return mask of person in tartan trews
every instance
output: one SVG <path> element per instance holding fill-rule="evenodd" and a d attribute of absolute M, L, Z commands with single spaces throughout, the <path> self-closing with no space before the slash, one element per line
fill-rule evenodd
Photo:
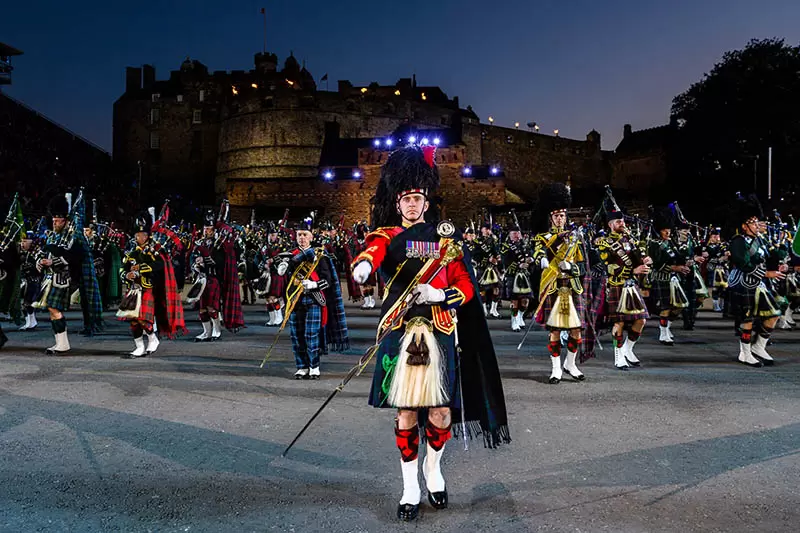
<path fill-rule="evenodd" d="M 761 221 L 763 217 L 760 203 L 755 195 L 744 198 L 738 198 L 730 211 L 731 217 L 731 232 L 738 232 L 730 241 L 730 260 L 731 268 L 728 281 L 731 310 L 740 332 L 740 347 L 738 361 L 746 365 L 756 367 L 774 364 L 774 359 L 766 352 L 766 346 L 778 319 L 782 313 L 772 288 L 772 281 L 785 279 L 785 271 L 789 269 L 784 265 L 776 270 L 768 270 L 769 243 L 762 235 Z"/>
<path fill-rule="evenodd" d="M 561 183 L 552 183 L 544 192 L 540 206 L 547 215 L 548 230 L 535 236 L 534 260 L 543 270 L 539 288 L 539 300 L 543 302 L 538 314 L 534 318 L 536 322 L 547 327 L 549 334 L 548 350 L 551 356 L 552 368 L 549 383 L 558 384 L 562 377 L 562 367 L 560 357 L 562 348 L 561 339 L 562 332 L 568 332 L 566 343 L 567 352 L 563 367 L 573 379 L 581 381 L 586 378 L 577 366 L 576 361 L 582 337 L 582 331 L 586 326 L 586 301 L 582 279 L 587 273 L 587 252 L 578 229 L 567 230 L 567 210 L 570 206 L 571 198 L 569 187 Z"/>
<path fill-rule="evenodd" d="M 295 227 L 297 247 L 283 255 L 284 260 L 277 266 L 279 275 L 287 274 L 290 279 L 286 291 L 286 305 L 294 305 L 289 318 L 290 331 L 296 366 L 295 379 L 320 379 L 320 355 L 326 353 L 329 346 L 335 351 L 344 351 L 348 346 L 347 329 L 340 286 L 332 260 L 325 252 L 323 248 L 312 248 L 314 216 L 303 219 Z"/>
<path fill-rule="evenodd" d="M 675 222 L 672 212 L 669 207 L 654 209 L 652 215 L 653 227 L 659 237 L 650 241 L 648 248 L 648 254 L 653 262 L 650 275 L 651 285 L 651 297 L 655 310 L 659 316 L 659 343 L 669 346 L 674 346 L 674 338 L 671 331 L 671 323 L 690 305 L 688 296 L 685 292 L 681 277 L 691 275 L 691 269 L 685 265 L 685 260 L 678 248 L 672 234 Z"/>
<path fill-rule="evenodd" d="M 468 434 L 482 434 L 487 445 L 493 447 L 510 440 L 502 388 L 493 347 L 478 297 L 478 289 L 468 256 L 460 241 L 452 239 L 456 228 L 447 221 L 436 227 L 437 209 L 432 204 L 440 180 L 434 161 L 435 148 L 411 146 L 392 152 L 382 169 L 373 214 L 374 230 L 366 236 L 366 247 L 352 263 L 355 282 L 362 283 L 378 271 L 387 282 L 386 297 L 382 303 L 379 336 L 385 335 L 378 350 L 369 403 L 377 408 L 398 409 L 395 428 L 396 444 L 400 451 L 403 491 L 397 510 L 398 519 L 412 521 L 418 516 L 421 495 L 419 480 L 419 453 L 422 424 L 427 445 L 423 471 L 430 504 L 438 510 L 448 506 L 448 495 L 441 469 L 442 456 L 454 421 Z M 427 264 L 433 270 L 433 262 L 450 255 L 451 250 L 457 253 L 430 281 L 420 278 Z M 407 308 L 408 298 L 414 298 L 412 307 Z M 400 309 L 408 312 L 400 318 Z"/>
<path fill-rule="evenodd" d="M 154 284 L 158 272 L 163 269 L 164 263 L 155 251 L 155 243 L 150 239 L 151 229 L 151 223 L 145 215 L 136 218 L 134 230 L 134 248 L 125 254 L 120 272 L 120 278 L 130 287 L 128 295 L 137 291 L 142 294 L 137 317 L 128 317 L 122 308 L 118 313 L 122 320 L 128 319 L 135 346 L 134 350 L 124 357 L 128 358 L 142 357 L 155 352 L 159 344 L 159 339 L 154 330 L 155 317 Z M 147 338 L 147 346 L 145 347 L 145 334 Z"/>

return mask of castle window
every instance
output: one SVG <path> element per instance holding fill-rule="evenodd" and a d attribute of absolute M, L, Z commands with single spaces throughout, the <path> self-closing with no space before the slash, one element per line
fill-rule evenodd
<path fill-rule="evenodd" d="M 153 102 L 154 103 L 159 101 L 161 95 L 159 94 L 161 93 L 152 93 L 151 96 L 151 102 Z"/>
<path fill-rule="evenodd" d="M 192 123 L 195 124 L 201 124 L 202 122 L 202 110 L 194 110 L 193 113 Z"/>
<path fill-rule="evenodd" d="M 554 141 L 553 146 L 553 151 L 559 151 L 561 147 L 560 143 Z"/>
<path fill-rule="evenodd" d="M 448 117 L 447 115 L 443 115 L 441 118 L 441 124 L 443 125 L 447 125 L 448 121 Z"/>
<path fill-rule="evenodd" d="M 150 149 L 156 150 L 160 149 L 160 137 L 158 132 L 151 132 L 150 135 Z"/>
<path fill-rule="evenodd" d="M 199 101 L 202 102 L 205 100 L 205 90 L 200 90 L 199 93 Z"/>
<path fill-rule="evenodd" d="M 156 108 L 154 108 L 150 110 L 150 123 L 151 125 L 156 124 L 159 122 L 160 118 L 160 109 Z"/>
<path fill-rule="evenodd" d="M 486 140 L 487 136 L 487 134 L 486 130 L 482 130 L 481 133 L 481 138 L 482 140 Z"/>
<path fill-rule="evenodd" d="M 264 107 L 267 108 L 273 108 L 274 106 L 274 101 L 272 97 L 269 97 L 264 100 Z"/>
<path fill-rule="evenodd" d="M 514 139 L 512 135 L 507 135 L 506 140 L 507 144 L 512 144 L 514 143 Z"/>
<path fill-rule="evenodd" d="M 529 139 L 528 144 L 530 149 L 536 147 L 536 141 L 533 139 Z"/>

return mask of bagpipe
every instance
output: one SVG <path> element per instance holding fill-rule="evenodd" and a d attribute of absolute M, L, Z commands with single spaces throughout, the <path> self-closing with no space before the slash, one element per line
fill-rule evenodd
<path fill-rule="evenodd" d="M 13 244 L 19 241 L 21 234 L 24 229 L 24 219 L 22 215 L 21 207 L 19 200 L 18 194 L 16 192 L 10 207 L 2 229 L 2 240 L 0 240 L 0 251 L 5 252 Z"/>
<path fill-rule="evenodd" d="M 83 202 L 83 188 L 80 188 L 77 198 L 73 204 L 73 197 L 72 193 L 65 193 L 65 197 L 68 207 L 68 214 L 66 224 L 64 228 L 55 238 L 54 242 L 49 243 L 61 248 L 70 251 L 75 241 L 75 231 L 77 226 L 82 226 L 82 220 L 76 220 L 78 217 L 78 205 Z M 83 219 L 82 212 L 79 218 Z"/>

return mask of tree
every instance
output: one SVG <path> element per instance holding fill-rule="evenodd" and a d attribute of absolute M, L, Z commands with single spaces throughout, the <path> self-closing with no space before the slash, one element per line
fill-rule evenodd
<path fill-rule="evenodd" d="M 743 50 L 728 52 L 703 79 L 673 99 L 672 118 L 679 126 L 678 145 L 674 156 L 673 167 L 678 174 L 677 189 L 683 191 L 684 201 L 697 207 L 708 206 L 709 199 L 730 199 L 736 191 L 756 191 L 763 200 L 767 198 L 767 154 L 769 146 L 773 148 L 773 206 L 780 207 L 780 198 L 796 209 L 800 194 L 795 196 L 800 159 L 800 47 L 786 45 L 782 39 L 751 40 Z"/>

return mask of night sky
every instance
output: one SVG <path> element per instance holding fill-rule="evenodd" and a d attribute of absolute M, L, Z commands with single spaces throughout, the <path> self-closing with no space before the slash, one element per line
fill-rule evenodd
<path fill-rule="evenodd" d="M 154 63 L 158 79 L 165 79 L 188 55 L 215 70 L 251 69 L 254 54 L 263 48 L 263 22 L 258 10 L 265 5 L 268 14 L 267 49 L 278 54 L 281 65 L 291 49 L 318 80 L 328 72 L 331 91 L 339 79 L 349 79 L 355 84 L 390 84 L 416 73 L 419 85 L 439 85 L 450 97 L 459 95 L 462 108 L 471 104 L 484 122 L 490 114 L 503 127 L 535 120 L 546 133 L 558 128 L 562 136 L 582 139 L 593 127 L 603 135 L 603 148 L 613 149 L 620 139 L 624 122 L 638 129 L 667 123 L 672 98 L 700 79 L 726 51 L 743 47 L 750 38 L 784 37 L 791 45 L 800 42 L 800 3 L 796 0 L 671 0 L 666 2 L 609 0 L 460 0 L 436 1 L 274 0 L 121 2 L 52 0 L 4 3 L 0 40 L 26 52 L 15 60 L 14 83 L 6 92 L 106 149 L 111 148 L 113 102 L 124 90 L 125 67 Z"/>

